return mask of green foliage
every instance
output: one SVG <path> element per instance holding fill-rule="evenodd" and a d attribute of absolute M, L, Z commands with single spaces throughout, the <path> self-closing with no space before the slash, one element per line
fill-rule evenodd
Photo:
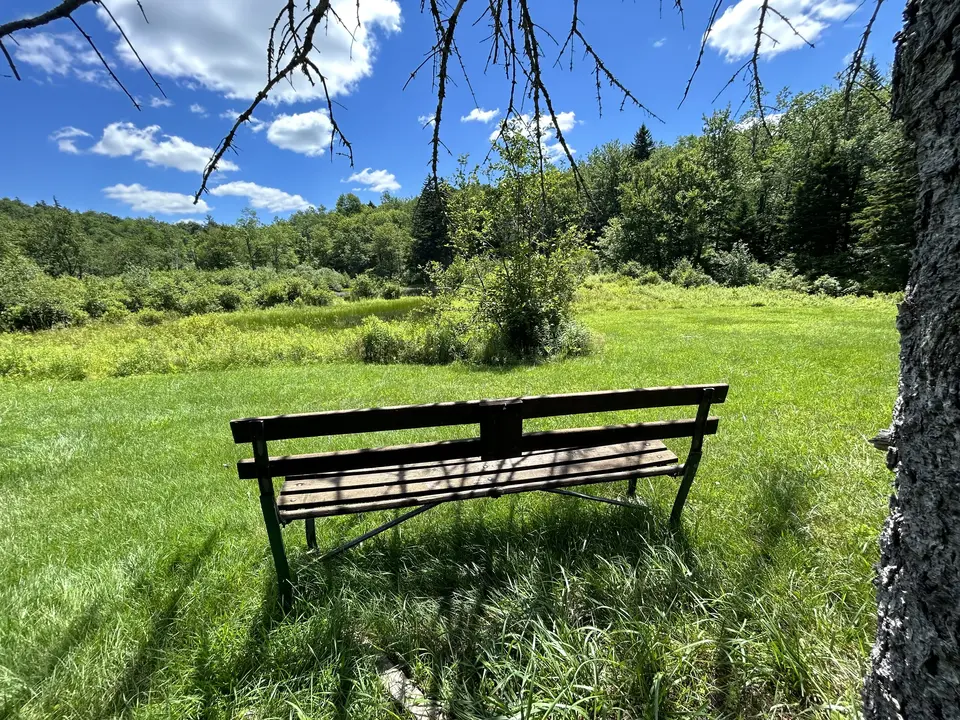
<path fill-rule="evenodd" d="M 631 148 L 632 157 L 637 162 L 643 162 L 650 158 L 655 146 L 651 133 L 645 124 L 642 124 L 635 134 Z"/>
<path fill-rule="evenodd" d="M 770 267 L 756 261 L 745 243 L 739 242 L 734 244 L 730 251 L 721 251 L 710 259 L 711 276 L 720 283 L 732 287 L 761 284 L 770 272 Z"/>
<path fill-rule="evenodd" d="M 839 280 L 829 275 L 824 274 L 817 278 L 811 285 L 811 292 L 818 294 L 822 294 L 834 297 L 841 295 L 843 289 Z"/>
<path fill-rule="evenodd" d="M 795 274 L 791 268 L 780 266 L 775 266 L 762 282 L 763 286 L 772 290 L 788 290 L 798 292 L 810 292 L 810 285 L 800 276 Z"/>
<path fill-rule="evenodd" d="M 450 245 L 449 216 L 449 207 L 451 192 L 450 186 L 444 181 L 438 181 L 431 175 L 425 181 L 413 210 L 411 232 L 413 239 L 409 260 L 410 275 L 419 281 L 424 281 L 429 276 L 425 269 L 432 263 L 438 263 L 442 266 L 449 265 L 452 259 L 452 249 Z"/>
<path fill-rule="evenodd" d="M 383 290 L 383 285 L 379 278 L 371 274 L 366 273 L 356 277 L 353 281 L 349 289 L 348 297 L 352 300 L 358 300 L 381 297 Z"/>
<path fill-rule="evenodd" d="M 669 273 L 668 280 L 675 285 L 686 288 L 698 287 L 711 284 L 715 282 L 712 278 L 700 269 L 696 267 L 686 258 L 681 258 Z"/>

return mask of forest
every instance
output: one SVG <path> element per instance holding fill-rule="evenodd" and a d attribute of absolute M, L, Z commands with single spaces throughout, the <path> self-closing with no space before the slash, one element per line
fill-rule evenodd
<path fill-rule="evenodd" d="M 53 200 L 30 206 L 17 200 L 0 199 L 0 329 L 37 330 L 148 311 L 186 315 L 293 303 L 324 306 L 336 298 L 394 297 L 423 288 L 438 290 L 496 270 L 496 264 L 474 272 L 466 267 L 485 258 L 544 258 L 541 277 L 562 258 L 565 290 L 552 285 L 542 292 L 564 294 L 590 272 L 616 272 L 650 283 L 748 285 L 832 295 L 898 291 L 904 287 L 912 247 L 916 173 L 912 150 L 899 124 L 890 120 L 890 81 L 871 61 L 851 96 L 834 87 L 803 93 L 781 92 L 775 101 L 780 112 L 738 117 L 728 107 L 704 118 L 701 134 L 681 137 L 672 146 L 655 141 L 655 127 L 641 126 L 630 143 L 613 140 L 594 149 L 573 168 L 546 164 L 544 173 L 530 128 L 505 127 L 494 153 L 478 166 L 461 156 L 457 170 L 445 179 L 427 178 L 417 198 L 398 198 L 384 192 L 378 203 L 365 203 L 352 193 L 341 195 L 333 208 L 317 207 L 270 221 L 248 208 L 232 226 L 212 220 L 168 222 L 68 210 Z"/>

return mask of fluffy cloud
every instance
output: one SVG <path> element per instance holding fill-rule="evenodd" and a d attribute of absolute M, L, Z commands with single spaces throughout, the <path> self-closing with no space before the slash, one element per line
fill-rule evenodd
<path fill-rule="evenodd" d="M 267 139 L 276 146 L 309 156 L 321 156 L 329 146 L 332 129 L 331 121 L 325 111 L 313 111 L 298 114 L 286 115 L 279 115 L 269 126 L 267 133 Z"/>
<path fill-rule="evenodd" d="M 12 43 L 16 60 L 34 66 L 49 75 L 68 75 L 77 63 L 84 65 L 95 65 L 99 62 L 94 52 L 78 37 L 72 35 L 41 32 L 18 35 L 18 43 Z"/>
<path fill-rule="evenodd" d="M 92 137 L 91 134 L 81 129 L 70 126 L 67 126 L 58 130 L 50 135 L 50 139 L 57 142 L 60 151 L 71 154 L 78 154 L 82 151 L 76 147 L 74 140 L 80 137 Z"/>
<path fill-rule="evenodd" d="M 723 54 L 728 62 L 752 54 L 756 41 L 756 33 L 762 0 L 740 0 L 721 15 L 713 24 L 707 44 Z M 777 3 L 777 10 L 788 18 L 798 33 L 811 43 L 815 43 L 830 23 L 847 17 L 857 9 L 856 4 L 842 0 L 784 0 Z M 767 13 L 764 22 L 764 35 L 761 41 L 760 54 L 768 57 L 804 46 L 804 42 L 782 18 L 773 13 Z"/>
<path fill-rule="evenodd" d="M 574 111 L 556 113 L 556 126 L 549 115 L 540 115 L 541 144 L 544 157 L 550 162 L 557 163 L 566 159 L 566 154 L 557 139 L 557 127 L 561 133 L 566 134 L 573 130 L 578 123 Z M 525 114 L 504 119 L 490 135 L 489 139 L 491 143 L 496 142 L 503 132 L 520 134 L 532 140 L 536 137 L 536 124 L 532 115 Z M 571 154 L 575 154 L 576 150 L 567 144 Z"/>
<path fill-rule="evenodd" d="M 117 184 L 103 189 L 104 194 L 109 198 L 123 203 L 129 206 L 134 210 L 154 214 L 195 214 L 208 212 L 210 208 L 205 201 L 201 199 L 195 205 L 192 196 L 179 193 L 149 190 L 140 184 L 136 183 L 131 185 Z"/>
<path fill-rule="evenodd" d="M 145 23 L 136 0 L 111 0 L 109 7 L 154 75 L 173 78 L 218 92 L 230 98 L 253 99 L 264 83 L 264 60 L 271 26 L 277 14 L 276 3 L 259 0 L 166 0 L 150 3 L 148 9 L 149 23 Z M 391 33 L 400 30 L 401 12 L 398 0 L 361 0 L 358 10 L 355 0 L 335 0 L 332 4 L 349 29 L 332 20 L 318 31 L 317 44 L 323 52 L 314 51 L 312 58 L 327 77 L 327 84 L 333 96 L 348 93 L 357 82 L 372 73 L 376 44 L 374 32 Z M 292 79 L 294 84 L 280 83 L 271 94 L 269 102 L 287 102 L 322 97 L 323 89 L 319 82 L 315 88 L 298 72 Z M 117 36 L 116 52 L 133 67 L 139 64 L 121 37 Z M 113 31 L 112 22 L 101 7 L 97 15 Z M 297 16 L 302 17 L 303 3 L 297 3 Z M 358 14 L 361 24 L 356 30 L 353 26 Z"/>
<path fill-rule="evenodd" d="M 666 44 L 667 39 L 668 38 L 664 37 L 657 40 L 653 43 L 653 48 L 659 48 Z"/>
<path fill-rule="evenodd" d="M 153 108 L 165 107 L 169 107 L 173 105 L 173 102 L 168 98 L 163 98 L 155 96 L 152 96 L 150 100 L 150 106 Z"/>
<path fill-rule="evenodd" d="M 431 113 L 432 114 L 422 115 L 418 116 L 418 121 L 421 127 L 433 126 L 435 121 L 435 114 Z"/>
<path fill-rule="evenodd" d="M 197 103 L 194 103 L 190 105 L 189 109 L 191 113 L 200 114 L 202 117 L 207 115 L 205 108 L 201 105 Z"/>
<path fill-rule="evenodd" d="M 367 190 L 377 192 L 382 192 L 386 191 L 395 192 L 401 189 L 401 185 L 397 182 L 394 174 L 384 170 L 372 170 L 366 167 L 363 171 L 353 174 L 348 178 L 340 182 L 355 182 L 367 187 L 361 188 L 353 188 L 356 190 Z"/>
<path fill-rule="evenodd" d="M 141 129 L 128 122 L 117 122 L 109 125 L 104 129 L 102 137 L 91 150 L 96 153 L 112 157 L 131 156 L 152 166 L 170 167 L 187 172 L 202 172 L 213 153 L 213 149 L 196 145 L 178 136 L 164 135 L 160 141 L 155 138 L 161 128 L 156 124 Z M 223 159 L 218 166 L 218 170 L 224 171 L 238 170 L 238 166 L 231 161 Z"/>
<path fill-rule="evenodd" d="M 492 110 L 484 110 L 480 108 L 475 108 L 467 115 L 460 117 L 461 122 L 467 122 L 474 121 L 482 123 L 487 123 L 500 114 L 499 108 Z"/>
<path fill-rule="evenodd" d="M 102 68 L 100 61 L 92 49 L 78 35 L 42 32 L 18 33 L 18 42 L 12 44 L 16 61 L 20 64 L 30 65 L 49 76 L 74 77 L 82 81 L 99 84 L 112 89 L 118 88 Z"/>
<path fill-rule="evenodd" d="M 301 196 L 287 193 L 275 188 L 265 187 L 252 182 L 234 181 L 211 188 L 210 193 L 217 196 L 234 196 L 245 197 L 254 208 L 268 210 L 272 212 L 283 212 L 297 210 L 305 210 L 313 206 Z"/>

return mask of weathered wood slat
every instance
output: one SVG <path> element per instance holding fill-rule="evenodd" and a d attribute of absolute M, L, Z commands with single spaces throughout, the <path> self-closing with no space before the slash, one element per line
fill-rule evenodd
<path fill-rule="evenodd" d="M 294 509 L 279 509 L 281 521 L 285 523 L 310 517 L 322 517 L 381 510 L 487 497 L 497 497 L 504 495 L 572 486 L 612 482 L 637 478 L 679 474 L 683 472 L 683 465 L 664 465 L 603 474 L 566 477 L 547 477 L 534 481 L 489 487 L 474 487 L 462 490 L 437 492 L 432 494 L 389 498 L 384 500 Z"/>
<path fill-rule="evenodd" d="M 393 497 L 423 495 L 485 487 L 499 487 L 549 478 L 563 478 L 594 475 L 677 463 L 677 456 L 668 450 L 646 451 L 641 447 L 639 452 L 628 445 L 618 445 L 610 447 L 560 451 L 549 456 L 540 454 L 499 460 L 461 462 L 458 466 L 432 466 L 413 468 L 393 468 L 386 472 L 369 473 L 365 478 L 354 477 L 345 479 L 344 485 L 337 478 L 287 480 L 283 487 L 277 504 L 281 510 L 382 500 Z"/>
<path fill-rule="evenodd" d="M 526 419 L 588 413 L 689 405 L 699 404 L 704 388 L 714 388 L 714 403 L 723 403 L 728 391 L 728 384 L 714 384 L 633 389 L 539 396 L 523 398 L 523 415 Z"/>
<path fill-rule="evenodd" d="M 524 434 L 521 439 L 521 447 L 523 451 L 596 446 L 647 440 L 678 438 L 692 436 L 696 426 L 695 419 L 661 421 L 610 426 L 537 432 Z M 716 434 L 719 419 L 711 416 L 705 423 L 704 434 Z"/>
<path fill-rule="evenodd" d="M 374 469 L 366 468 L 347 471 L 324 473 L 313 473 L 301 476 L 287 476 L 281 493 L 336 491 L 337 489 L 379 487 L 384 484 L 383 478 L 393 473 L 405 482 L 452 476 L 470 471 L 468 465 L 474 466 L 471 471 L 482 474 L 484 466 L 505 467 L 503 460 L 483 462 L 482 456 Z M 627 456 L 635 457 L 646 454 L 667 451 L 666 446 L 660 441 L 645 441 L 636 443 L 626 443 L 602 447 L 531 451 L 512 459 L 512 467 L 522 467 L 526 469 L 551 467 L 563 462 L 577 462 L 593 459 L 605 459 Z"/>
<path fill-rule="evenodd" d="M 478 438 L 465 439 L 368 449 L 351 450 L 325 453 L 270 457 L 269 470 L 273 477 L 343 471 L 463 458 L 479 455 L 480 442 Z M 238 474 L 241 479 L 257 478 L 256 469 L 252 459 L 238 461 Z"/>
<path fill-rule="evenodd" d="M 293 439 L 326 435 L 387 431 L 479 423 L 483 417 L 483 400 L 351 410 L 344 410 L 238 419 L 230 423 L 235 443 L 252 442 L 253 426 L 258 420 L 264 423 L 264 440 Z M 704 388 L 715 388 L 713 403 L 721 403 L 726 399 L 728 384 L 711 384 L 619 390 L 503 399 L 486 401 L 487 404 L 521 400 L 523 419 L 585 413 L 699 404 Z"/>

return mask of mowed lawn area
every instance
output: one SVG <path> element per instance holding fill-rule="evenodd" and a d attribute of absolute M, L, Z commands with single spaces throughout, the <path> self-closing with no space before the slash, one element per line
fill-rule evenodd
<path fill-rule="evenodd" d="M 377 671 L 384 658 L 398 665 L 455 718 L 854 717 L 874 627 L 873 566 L 892 476 L 866 439 L 888 423 L 898 381 L 895 306 L 891 300 L 753 301 L 718 291 L 678 291 L 663 297 L 582 301 L 582 319 L 599 340 L 591 356 L 505 370 L 460 366 L 366 365 L 345 360 L 81 380 L 0 380 L 0 716 L 23 718 L 402 718 L 382 690 Z M 718 435 L 706 439 L 704 459 L 684 513 L 684 532 L 673 537 L 665 526 L 677 481 L 667 477 L 639 483 L 643 506 L 628 510 L 544 493 L 445 505 L 322 565 L 306 554 L 302 522 L 284 529 L 299 594 L 290 614 L 280 610 L 254 481 L 238 481 L 235 464 L 250 448 L 233 446 L 227 421 L 250 415 L 703 382 L 729 382 Z M 274 453 L 387 444 L 465 436 L 473 427 L 277 443 Z M 339 543 L 390 518 L 384 513 L 317 521 L 320 547 Z M 682 416 L 679 408 L 528 424 L 541 428 Z M 621 496 L 624 484 L 587 490 Z"/>

